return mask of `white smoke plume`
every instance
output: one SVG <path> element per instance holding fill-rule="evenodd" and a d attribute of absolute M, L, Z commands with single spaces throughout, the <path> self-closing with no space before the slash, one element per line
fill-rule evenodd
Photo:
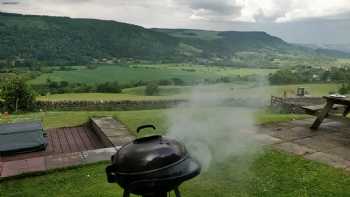
<path fill-rule="evenodd" d="M 180 105 L 176 110 L 171 110 L 168 115 L 170 126 L 168 136 L 183 142 L 192 156 L 193 156 L 201 163 L 204 170 L 208 169 L 213 162 L 222 162 L 233 156 L 248 156 L 256 153 L 261 149 L 257 137 L 254 115 L 255 110 L 241 107 L 225 107 L 224 101 L 227 97 L 224 92 L 219 90 L 206 92 L 202 87 L 198 87 L 193 90 L 191 99 L 188 103 Z"/>

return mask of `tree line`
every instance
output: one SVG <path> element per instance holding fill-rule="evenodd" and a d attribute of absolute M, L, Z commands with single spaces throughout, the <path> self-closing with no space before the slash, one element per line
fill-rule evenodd
<path fill-rule="evenodd" d="M 317 68 L 310 66 L 298 66 L 289 68 L 281 69 L 274 73 L 268 75 L 270 84 L 275 85 L 291 84 L 312 83 L 350 83 L 350 67 L 341 67 L 321 68 Z"/>

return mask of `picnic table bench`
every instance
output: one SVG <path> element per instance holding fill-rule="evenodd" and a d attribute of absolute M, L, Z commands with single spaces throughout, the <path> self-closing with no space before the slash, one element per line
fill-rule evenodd
<path fill-rule="evenodd" d="M 348 98 L 329 96 L 325 96 L 322 98 L 326 99 L 326 105 L 305 106 L 301 108 L 303 108 L 307 114 L 316 116 L 317 117 L 312 126 L 311 125 L 311 129 L 316 130 L 317 130 L 325 118 L 331 119 L 339 121 L 346 122 L 350 123 L 350 119 L 346 117 L 350 112 L 350 99 Z M 334 114 L 330 113 L 334 110 L 340 110 L 338 109 L 343 109 L 343 111 L 342 115 Z"/>

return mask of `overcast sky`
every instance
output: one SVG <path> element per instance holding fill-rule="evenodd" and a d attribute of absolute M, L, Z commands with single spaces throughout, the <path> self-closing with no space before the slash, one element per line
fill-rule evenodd
<path fill-rule="evenodd" d="M 149 28 L 153 27 L 166 28 L 191 28 L 211 30 L 259 31 L 265 31 L 273 35 L 280 37 L 289 42 L 304 43 L 313 43 L 322 44 L 327 43 L 350 44 L 350 0 L 0 0 L 0 11 L 17 13 L 62 16 L 66 16 L 80 18 L 92 18 L 113 20 L 136 24 Z"/>

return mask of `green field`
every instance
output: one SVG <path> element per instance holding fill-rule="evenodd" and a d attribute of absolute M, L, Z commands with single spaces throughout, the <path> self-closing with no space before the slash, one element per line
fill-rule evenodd
<path fill-rule="evenodd" d="M 181 189 L 183 196 L 192 197 L 225 197 L 238 196 L 242 197 L 257 196 L 267 197 L 274 196 L 350 196 L 350 176 L 342 170 L 333 168 L 313 161 L 308 161 L 302 158 L 265 148 L 250 157 L 243 156 L 230 157 L 225 162 L 214 162 L 207 171 L 203 171 L 200 176 L 182 185 Z M 31 176 L 24 176 L 8 180 L 3 180 L 0 184 L 0 196 L 9 197 L 36 196 L 48 196 L 61 197 L 76 196 L 80 197 L 111 196 L 122 196 L 122 189 L 115 184 L 107 183 L 104 169 L 108 163 L 99 163 L 97 164 L 63 170 L 58 170 Z M 163 114 L 168 110 L 148 110 L 146 111 L 114 112 L 50 112 L 44 116 L 39 113 L 16 115 L 11 116 L 10 120 L 23 120 L 42 116 L 47 127 L 68 126 L 82 123 L 91 115 L 114 115 L 125 123 L 133 130 L 141 123 L 152 122 L 160 126 L 159 132 L 168 127 Z M 256 114 L 257 119 L 262 123 L 273 121 L 285 121 L 304 117 L 293 115 L 277 115 L 262 111 Z"/>
<path fill-rule="evenodd" d="M 91 84 L 96 83 L 100 83 L 110 81 L 117 81 L 124 84 L 141 80 L 145 81 L 162 80 L 176 78 L 178 78 L 188 82 L 199 81 L 205 79 L 216 79 L 223 76 L 235 76 L 239 75 L 243 76 L 247 75 L 256 74 L 264 75 L 276 71 L 273 69 L 243 69 L 227 68 L 211 67 L 186 65 L 161 64 L 163 65 L 141 65 L 119 66 L 115 65 L 99 66 L 95 69 L 81 69 L 70 71 L 55 71 L 52 73 L 43 74 L 28 82 L 32 84 L 41 84 L 46 83 L 47 79 L 54 81 L 67 81 L 73 83 L 87 83 Z"/>
<path fill-rule="evenodd" d="M 322 96 L 327 95 L 331 92 L 336 92 L 340 86 L 339 84 L 307 84 L 291 85 L 269 86 L 258 86 L 255 84 L 220 84 L 201 86 L 201 91 L 203 94 L 208 93 L 212 93 L 221 94 L 225 96 L 237 97 L 241 98 L 242 97 L 268 99 L 272 96 L 283 96 L 283 92 L 286 91 L 288 96 L 295 96 L 298 87 L 304 87 L 309 92 L 310 96 Z M 190 97 L 193 87 L 189 86 L 161 86 L 159 96 L 145 96 L 144 93 L 145 87 L 140 87 L 124 89 L 122 93 L 118 94 L 96 93 L 82 93 L 60 94 L 56 94 L 45 96 L 40 96 L 36 98 L 39 100 L 44 100 L 57 101 L 70 100 L 75 101 L 79 100 L 96 101 L 105 100 L 116 101 L 129 100 L 133 101 L 144 100 L 152 100 L 175 99 L 185 99 Z"/>

